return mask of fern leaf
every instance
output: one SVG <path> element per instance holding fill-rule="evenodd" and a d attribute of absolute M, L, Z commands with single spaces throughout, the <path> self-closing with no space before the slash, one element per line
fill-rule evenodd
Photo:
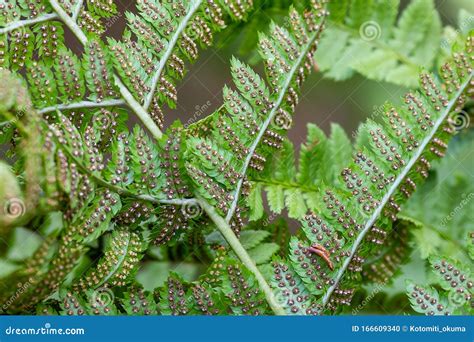
<path fill-rule="evenodd" d="M 152 293 L 145 291 L 140 287 L 134 286 L 127 291 L 121 301 L 122 306 L 125 310 L 128 315 L 151 315 L 156 314 L 156 307 L 154 299 Z"/>
<path fill-rule="evenodd" d="M 452 61 L 443 67 L 445 83 L 440 85 L 429 74 L 421 74 L 420 79 L 422 92 L 408 93 L 405 97 L 405 107 L 399 108 L 387 106 L 385 124 L 380 126 L 369 120 L 358 132 L 369 139 L 361 140 L 352 164 L 341 171 L 340 182 L 335 188 L 326 190 L 319 200 L 318 215 L 309 217 L 314 227 L 310 232 L 306 231 L 307 242 L 293 241 L 293 251 L 290 264 L 296 269 L 300 268 L 300 275 L 305 276 L 301 270 L 304 269 L 302 262 L 309 267 L 310 263 L 299 255 L 304 254 L 308 257 L 317 257 L 319 267 L 314 268 L 321 274 L 313 286 L 322 291 L 322 296 L 317 299 L 318 306 L 330 311 L 336 309 L 342 304 L 348 304 L 353 292 L 351 279 L 363 270 L 361 266 L 371 254 L 374 248 L 370 235 L 383 229 L 387 235 L 392 231 L 390 220 L 395 221 L 402 203 L 413 193 L 415 185 L 427 177 L 431 161 L 442 156 L 453 131 L 449 124 L 449 114 L 464 104 L 464 93 L 469 92 L 473 74 L 472 69 L 472 36 L 467 41 L 465 51 L 455 54 Z M 458 84 L 458 88 L 452 89 L 452 83 Z M 342 236 L 342 243 L 337 241 Z"/>
<path fill-rule="evenodd" d="M 408 281 L 407 286 L 407 291 L 409 294 L 409 298 L 413 308 L 417 312 L 422 313 L 428 315 L 448 315 L 452 313 L 452 308 L 449 304 L 447 298 L 440 296 L 437 290 L 431 287 L 425 288 L 416 285 Z"/>
<path fill-rule="evenodd" d="M 248 66 L 234 58 L 231 62 L 232 75 L 237 91 L 224 87 L 224 106 L 205 121 L 213 120 L 215 128 L 208 130 L 199 128 L 204 122 L 194 124 L 190 131 L 201 131 L 200 137 L 189 144 L 187 154 L 188 158 L 187 169 L 198 193 L 217 207 L 231 225 L 235 232 L 239 232 L 242 224 L 240 201 L 241 193 L 248 194 L 248 183 L 246 177 L 251 169 L 261 171 L 266 160 L 265 156 L 271 154 L 273 149 L 282 149 L 283 139 L 280 134 L 291 126 L 291 114 L 298 101 L 298 90 L 308 71 L 310 59 L 314 52 L 318 38 L 322 29 L 326 13 L 320 4 L 315 1 L 313 10 L 306 12 L 307 19 L 303 20 L 294 9 L 291 14 L 293 19 L 288 30 L 275 25 L 271 26 L 273 36 L 262 35 L 260 41 L 261 54 L 265 62 L 265 69 L 270 86 L 267 86 L 262 78 Z M 259 215 L 252 214 L 256 219 Z"/>
<path fill-rule="evenodd" d="M 337 80 L 343 80 L 352 76 L 356 72 L 376 81 L 385 81 L 410 87 L 418 86 L 417 77 L 419 68 L 432 69 L 438 52 L 441 34 L 441 21 L 432 0 L 413 0 L 401 14 L 395 27 L 394 25 L 400 0 L 382 1 L 378 0 L 369 2 L 353 0 L 335 2 L 331 3 L 331 9 L 337 13 L 321 40 L 321 47 L 316 55 L 320 69 L 325 72 L 327 76 Z"/>
<path fill-rule="evenodd" d="M 230 307 L 234 314 L 242 315 L 258 315 L 263 314 L 268 310 L 266 302 L 262 293 L 261 293 L 256 285 L 256 281 L 251 273 L 236 262 L 236 261 L 229 259 L 225 261 L 225 268 L 222 287 L 225 294 L 230 300 Z"/>
<path fill-rule="evenodd" d="M 133 273 L 140 259 L 140 254 L 143 250 L 143 244 L 139 235 L 135 233 L 116 229 L 112 234 L 106 244 L 103 257 L 94 268 L 90 270 L 87 274 L 75 284 L 80 289 L 95 289 L 102 286 L 124 286 Z"/>
<path fill-rule="evenodd" d="M 290 218 L 303 218 L 308 211 L 317 209 L 318 201 L 318 192 L 322 185 L 334 183 L 340 170 L 350 158 L 352 147 L 346 134 L 339 126 L 333 125 L 331 129 L 331 136 L 327 137 L 317 126 L 309 123 L 306 143 L 301 145 L 297 170 L 295 166 L 294 146 L 289 142 L 285 141 L 282 148 L 277 152 L 269 162 L 268 171 L 255 176 L 251 176 L 252 191 L 248 197 L 253 199 L 249 204 L 251 211 L 251 219 L 259 219 L 264 212 L 260 209 L 257 216 L 257 205 L 259 201 L 263 204 L 261 188 L 265 189 L 270 210 L 278 215 L 286 207 Z"/>

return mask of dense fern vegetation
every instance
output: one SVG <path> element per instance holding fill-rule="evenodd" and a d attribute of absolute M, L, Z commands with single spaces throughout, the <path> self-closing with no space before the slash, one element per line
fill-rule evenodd
<path fill-rule="evenodd" d="M 467 9 L 461 9 L 457 28 L 444 24 L 433 0 L 413 0 L 401 7 L 400 0 L 341 1 L 137 0 L 124 12 L 113 0 L 0 0 L 0 314 L 107 315 L 320 315 L 378 313 L 440 315 L 473 313 L 474 210 L 474 134 L 469 124 L 474 111 L 474 19 Z M 351 136 L 335 122 L 327 133 L 315 123 L 307 123 L 306 137 L 292 142 L 286 135 L 298 118 L 298 103 L 312 72 L 339 83 L 355 76 L 409 88 L 397 103 L 378 101 L 379 108 Z M 167 126 L 164 114 L 175 109 L 184 93 L 178 98 L 179 85 L 203 50 L 214 45 L 237 49 L 227 64 L 233 83 L 222 85 L 221 101 L 212 113 L 188 124 L 182 119 Z M 119 20 L 126 25 L 119 34 L 108 31 Z"/>

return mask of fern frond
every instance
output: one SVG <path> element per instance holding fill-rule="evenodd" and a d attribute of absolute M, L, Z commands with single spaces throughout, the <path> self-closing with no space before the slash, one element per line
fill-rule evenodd
<path fill-rule="evenodd" d="M 432 70 L 439 49 L 441 37 L 441 20 L 432 0 L 412 0 L 408 6 L 403 10 L 395 26 L 400 0 L 383 1 L 379 0 L 368 3 L 352 0 L 330 2 L 329 11 L 336 13 L 329 22 L 328 29 L 322 37 L 321 46 L 316 56 L 318 66 L 328 77 L 338 80 L 343 80 L 352 76 L 356 72 L 360 73 L 366 77 L 378 81 L 385 81 L 409 87 L 418 87 L 417 77 L 419 69 Z"/>
<path fill-rule="evenodd" d="M 303 218 L 308 211 L 317 209 L 318 194 L 323 184 L 333 184 L 339 172 L 350 157 L 352 148 L 350 141 L 341 126 L 333 125 L 331 129 L 331 136 L 327 137 L 318 127 L 312 124 L 308 124 L 308 131 L 306 143 L 301 145 L 297 168 L 295 166 L 294 148 L 290 141 L 285 141 L 281 149 L 275 153 L 264 172 L 250 176 L 250 183 L 253 189 L 249 197 L 249 205 L 251 212 L 251 219 L 259 219 L 263 213 L 263 205 L 262 190 L 265 190 L 269 207 L 272 212 L 280 214 L 284 208 L 288 208 L 288 215 L 292 218 Z"/>
<path fill-rule="evenodd" d="M 469 264 L 472 260 L 465 264 L 455 259 L 443 257 L 434 256 L 430 258 L 430 264 L 433 272 L 436 278 L 436 284 L 442 288 L 439 292 L 431 286 L 424 286 L 416 285 L 410 281 L 407 282 L 406 292 L 415 311 L 429 315 L 468 314 L 472 314 L 472 300 L 474 293 L 474 282 L 472 275 L 471 264 Z"/>
<path fill-rule="evenodd" d="M 114 286 L 124 286 L 133 273 L 137 266 L 142 252 L 144 250 L 143 246 L 142 239 L 138 234 L 119 229 L 115 229 L 112 233 L 105 245 L 103 258 L 98 262 L 96 266 L 92 269 L 84 276 L 76 282 L 75 287 L 82 290 L 93 289 L 103 286 L 113 287 Z"/>
<path fill-rule="evenodd" d="M 370 235 L 384 229 L 386 234 L 391 234 L 391 221 L 395 220 L 402 204 L 410 196 L 417 184 L 427 177 L 431 161 L 442 156 L 453 131 L 449 124 L 449 114 L 461 108 L 465 101 L 465 94 L 472 94 L 473 60 L 473 41 L 471 35 L 466 42 L 465 50 L 456 52 L 452 61 L 444 65 L 442 69 L 444 83 L 440 84 L 434 77 L 427 74 L 420 74 L 421 92 L 407 94 L 404 98 L 405 103 L 404 107 L 398 108 L 387 104 L 383 126 L 369 121 L 359 129 L 357 152 L 351 165 L 343 169 L 336 187 L 325 190 L 319 199 L 318 214 L 309 216 L 307 224 L 312 229 L 305 229 L 305 240 L 294 239 L 290 263 L 284 267 L 300 271 L 299 277 L 303 279 L 314 272 L 318 277 L 307 279 L 306 283 L 313 282 L 310 290 L 321 293 L 316 302 L 319 308 L 329 311 L 335 310 L 342 304 L 349 304 L 352 292 L 353 281 L 362 270 L 362 265 L 371 254 L 374 248 Z M 311 259 L 316 259 L 316 264 L 312 264 Z M 302 270 L 309 270 L 303 274 Z"/>
<path fill-rule="evenodd" d="M 24 1 L 19 5 L 23 7 L 20 12 L 16 5 L 10 4 L 0 25 L 1 49 L 5 50 L 0 65 L 15 70 L 26 69 L 26 75 L 35 98 L 35 104 L 42 114 L 59 110 L 110 106 L 127 104 L 139 117 L 156 138 L 161 138 L 163 125 L 163 115 L 161 107 L 165 101 L 173 108 L 176 100 L 175 80 L 181 79 L 184 74 L 184 60 L 196 60 L 198 45 L 210 45 L 213 33 L 225 28 L 225 11 L 235 20 L 245 20 L 246 14 L 252 7 L 252 2 L 238 2 L 232 1 L 221 3 L 197 0 L 162 3 L 155 1 L 138 1 L 138 15 L 126 12 L 131 31 L 126 30 L 121 43 L 110 39 L 110 46 L 104 46 L 99 39 L 105 29 L 103 21 L 118 13 L 115 4 L 110 1 L 59 1 L 53 0 L 45 4 L 32 1 Z M 83 45 L 86 52 L 81 60 L 73 53 L 65 49 L 61 20 Z M 45 84 L 50 78 L 52 72 L 56 77 L 60 96 L 55 101 L 56 84 Z M 59 60 L 55 67 L 51 69 L 52 60 Z M 110 59 L 109 52 L 113 54 L 114 63 Z M 114 73 L 114 65 L 118 75 Z M 84 75 L 87 82 L 85 88 Z"/>
<path fill-rule="evenodd" d="M 234 58 L 231 62 L 233 78 L 237 91 L 225 87 L 223 93 L 225 101 L 223 107 L 203 122 L 199 122 L 190 127 L 189 132 L 194 135 L 197 130 L 199 136 L 188 143 L 187 157 L 188 162 L 186 166 L 198 193 L 216 207 L 231 225 L 235 232 L 239 232 L 242 223 L 241 212 L 241 193 L 247 194 L 249 184 L 246 177 L 252 170 L 262 170 L 267 157 L 275 149 L 281 149 L 283 140 L 281 135 L 291 124 L 291 116 L 298 101 L 297 93 L 310 67 L 310 61 L 316 48 L 318 39 L 323 27 L 326 14 L 321 4 L 314 2 L 313 8 L 305 13 L 305 19 L 293 8 L 290 14 L 292 21 L 288 30 L 273 24 L 271 36 L 261 35 L 260 43 L 261 55 L 265 62 L 265 69 L 270 86 L 266 85 L 264 80 L 248 66 Z M 211 119 L 214 127 L 207 131 L 200 129 Z"/>

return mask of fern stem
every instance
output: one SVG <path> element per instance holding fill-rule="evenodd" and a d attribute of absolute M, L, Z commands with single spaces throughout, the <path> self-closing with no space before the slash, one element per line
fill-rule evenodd
<path fill-rule="evenodd" d="M 83 4 L 83 0 L 78 0 L 78 1 L 74 10 L 72 14 L 72 19 L 76 22 L 78 18 L 81 8 Z"/>
<path fill-rule="evenodd" d="M 0 29 L 0 35 L 2 35 L 22 27 L 31 25 L 33 24 L 42 22 L 47 21 L 58 18 L 58 15 L 54 13 L 49 13 L 44 15 L 43 15 L 33 19 L 23 20 L 18 21 L 8 25 Z"/>
<path fill-rule="evenodd" d="M 161 139 L 162 135 L 163 135 L 161 131 L 147 112 L 141 105 L 134 97 L 120 79 L 118 75 L 114 74 L 114 78 L 122 96 L 130 107 L 140 119 L 142 122 L 157 140 Z"/>
<path fill-rule="evenodd" d="M 161 131 L 147 112 L 138 102 L 116 74 L 113 75 L 122 96 L 129 106 L 136 114 L 145 126 L 158 141 L 163 136 Z M 59 17 L 64 23 L 76 36 L 84 46 L 88 43 L 88 39 L 84 33 L 74 20 L 68 15 L 57 1 L 58 0 L 48 0 Z"/>
<path fill-rule="evenodd" d="M 106 100 L 101 102 L 85 101 L 78 102 L 67 104 L 63 104 L 55 106 L 48 107 L 38 110 L 38 113 L 42 114 L 52 112 L 58 110 L 66 110 L 82 108 L 97 108 L 104 107 L 119 106 L 127 104 L 124 100 L 118 99 L 112 99 L 110 100 Z"/>
<path fill-rule="evenodd" d="M 279 95 L 276 101 L 273 105 L 272 109 L 267 118 L 262 125 L 255 140 L 251 146 L 243 167 L 239 174 L 246 175 L 252 158 L 259 144 L 267 129 L 283 102 L 286 94 L 292 83 L 294 76 L 298 71 L 303 61 L 307 58 L 307 54 L 315 42 L 324 26 L 324 21 L 320 26 L 310 37 L 306 45 L 302 50 L 296 61 L 289 72 L 287 73 L 287 77 L 283 85 L 280 89 Z M 230 207 L 225 220 L 229 223 L 235 212 L 244 180 L 242 177 L 238 182 L 234 195 L 234 199 Z"/>
<path fill-rule="evenodd" d="M 66 11 L 63 8 L 57 1 L 58 0 L 49 0 L 49 2 L 59 17 L 64 23 L 79 40 L 82 44 L 82 45 L 86 45 L 88 41 L 87 37 L 86 36 L 82 30 L 77 24 L 74 19 L 70 17 Z"/>
<path fill-rule="evenodd" d="M 338 272 L 335 279 L 334 284 L 329 287 L 322 299 L 322 305 L 325 306 L 328 302 L 334 290 L 336 289 L 356 252 L 366 235 L 379 218 L 383 209 L 390 199 L 395 193 L 402 182 L 422 155 L 425 150 L 430 143 L 441 126 L 444 122 L 462 94 L 470 83 L 473 76 L 474 76 L 474 72 L 471 72 L 471 74 L 463 84 L 448 104 L 441 116 L 438 118 L 430 132 L 421 143 L 417 151 L 416 152 L 396 179 L 382 199 L 379 206 L 377 208 L 372 214 L 366 223 L 352 246 L 350 254 L 345 260 Z"/>
<path fill-rule="evenodd" d="M 274 293 L 265 279 L 247 252 L 238 239 L 225 219 L 218 214 L 213 206 L 212 206 L 202 197 L 198 196 L 197 200 L 200 205 L 217 227 L 228 243 L 234 252 L 239 258 L 240 260 L 255 277 L 261 290 L 264 294 L 269 305 L 273 312 L 277 315 L 285 315 L 285 312 L 281 305 L 276 302 Z"/>
<path fill-rule="evenodd" d="M 317 192 L 321 190 L 320 188 L 315 186 L 313 187 L 308 186 L 294 182 L 286 182 L 273 179 L 267 179 L 255 177 L 251 179 L 252 182 L 261 184 L 265 186 L 279 186 L 286 189 L 294 189 L 310 193 L 313 192 Z"/>
<path fill-rule="evenodd" d="M 144 106 L 143 106 L 147 111 L 150 106 L 160 78 L 168 60 L 172 54 L 175 47 L 178 41 L 186 27 L 188 23 L 198 9 L 202 2 L 202 0 L 192 0 L 188 11 L 185 17 L 181 20 L 179 25 L 173 35 L 168 44 L 165 52 L 161 59 L 157 69 L 155 73 L 152 78 L 150 89 L 150 93 L 145 97 Z"/>

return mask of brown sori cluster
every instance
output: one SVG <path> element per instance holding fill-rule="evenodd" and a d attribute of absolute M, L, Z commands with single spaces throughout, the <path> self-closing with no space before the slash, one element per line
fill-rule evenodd
<path fill-rule="evenodd" d="M 208 15 L 212 20 L 215 24 L 221 27 L 225 27 L 225 23 L 223 19 L 223 13 L 222 9 L 219 5 L 215 0 L 208 0 L 207 2 L 207 6 L 205 10 L 206 15 Z"/>
<path fill-rule="evenodd" d="M 331 217 L 335 220 L 347 231 L 347 235 L 352 239 L 363 227 L 353 218 L 351 213 L 337 196 L 331 191 L 327 189 L 326 194 L 323 198 L 324 203 L 326 203 L 326 207 L 330 212 Z"/>
<path fill-rule="evenodd" d="M 408 230 L 406 226 L 403 226 L 399 229 L 395 229 L 390 236 L 390 246 L 387 246 L 388 251 L 382 255 L 379 260 L 364 267 L 363 276 L 373 282 L 381 284 L 387 284 L 392 278 L 396 271 L 400 266 L 403 261 L 409 254 L 410 248 L 408 244 L 409 239 L 408 234 Z M 374 243 L 379 244 L 376 235 L 375 237 L 372 232 L 367 235 L 366 240 Z M 386 232 L 381 231 L 385 233 L 382 242 L 383 244 Z"/>
<path fill-rule="evenodd" d="M 170 277 L 167 282 L 167 293 L 166 291 L 167 299 L 167 308 L 164 309 L 171 312 L 168 312 L 173 315 L 185 315 L 189 313 L 189 309 L 187 303 L 186 291 L 182 283 L 178 280 L 174 279 Z"/>
<path fill-rule="evenodd" d="M 445 307 L 440 301 L 436 295 L 430 294 L 427 290 L 420 286 L 415 285 L 410 295 L 413 301 L 415 301 L 417 305 L 423 310 L 425 314 L 430 315 L 449 315 L 452 313 L 445 308 Z"/>
<path fill-rule="evenodd" d="M 197 284 L 192 287 L 192 295 L 194 299 L 194 302 L 197 307 L 197 309 L 201 314 L 206 315 L 217 315 L 221 314 L 220 310 L 216 306 L 216 304 L 213 298 L 207 289 L 203 286 Z"/>
<path fill-rule="evenodd" d="M 109 47 L 112 53 L 113 53 L 118 64 L 116 67 L 120 68 L 134 93 L 140 98 L 145 98 L 143 97 L 150 92 L 150 88 L 140 76 L 140 74 L 135 66 L 128 49 L 126 50 L 118 43 Z"/>
<path fill-rule="evenodd" d="M 293 244 L 292 249 L 292 260 L 298 263 L 300 267 L 295 269 L 299 275 L 308 283 L 319 291 L 328 285 L 333 285 L 333 281 L 329 275 L 329 270 L 333 264 L 338 264 L 349 254 L 342 249 L 342 240 L 339 240 L 337 234 L 329 225 L 325 220 L 314 214 L 310 214 L 305 217 L 303 224 L 303 228 L 306 236 L 313 244 L 308 246 L 299 241 Z M 326 255 L 318 253 L 314 253 L 308 248 L 314 246 L 319 246 L 327 252 Z"/>
<path fill-rule="evenodd" d="M 326 305 L 326 308 L 331 311 L 335 311 L 336 309 L 342 305 L 350 305 L 354 293 L 354 289 L 344 289 L 336 288 L 333 292 L 333 293 L 331 297 Z"/>
<path fill-rule="evenodd" d="M 233 166 L 231 166 L 229 161 L 225 160 L 224 156 L 209 142 L 202 141 L 197 143 L 194 147 L 202 156 L 206 161 L 211 163 L 219 172 L 219 173 L 223 175 L 227 182 L 233 186 L 243 177 L 235 170 Z"/>
<path fill-rule="evenodd" d="M 86 312 L 79 301 L 76 297 L 76 296 L 69 292 L 68 292 L 64 298 L 63 301 L 62 306 L 68 316 L 79 315 L 79 316 L 87 314 L 86 313 Z"/>
<path fill-rule="evenodd" d="M 32 51 L 33 50 L 32 45 L 34 44 L 33 37 L 33 33 L 28 29 L 20 29 L 10 32 L 9 36 L 10 40 L 10 57 L 11 67 L 19 69 L 23 67 L 26 61 L 31 59 Z"/>
<path fill-rule="evenodd" d="M 138 130 L 134 137 L 135 140 L 133 148 L 131 152 L 134 154 L 135 161 L 140 166 L 140 170 L 136 170 L 140 179 L 137 185 L 140 192 L 146 192 L 155 190 L 159 184 L 159 179 L 158 162 L 155 150 L 150 145 L 146 136 L 142 130 Z"/>
<path fill-rule="evenodd" d="M 98 132 L 91 126 L 87 126 L 83 135 L 83 146 L 87 157 L 86 164 L 89 170 L 94 173 L 98 173 L 102 172 L 105 166 L 102 155 L 99 150 L 98 142 L 99 142 Z"/>
<path fill-rule="evenodd" d="M 104 279 L 109 286 L 124 286 L 128 278 L 138 262 L 140 258 L 140 253 L 142 250 L 142 246 L 140 238 L 137 234 L 131 232 L 121 231 L 116 233 L 112 237 L 111 245 L 107 248 L 103 257 L 99 262 L 97 266 L 75 284 L 75 288 L 81 290 L 103 286 Z M 114 270 L 113 275 L 109 276 L 112 270 Z"/>
<path fill-rule="evenodd" d="M 172 128 L 169 136 L 161 150 L 160 157 L 161 162 L 160 166 L 164 171 L 166 179 L 166 185 L 162 188 L 168 200 L 169 199 L 188 197 L 191 195 L 187 184 L 183 177 L 180 164 L 181 144 L 181 129 Z"/>
<path fill-rule="evenodd" d="M 0 36 L 0 69 L 3 69 L 7 63 L 8 62 L 8 58 L 6 56 L 8 52 L 8 48 L 7 41 L 6 37 L 1 38 Z"/>
<path fill-rule="evenodd" d="M 173 239 L 178 233 L 186 231 L 189 227 L 188 222 L 188 218 L 185 216 L 181 207 L 173 205 L 167 205 L 160 208 L 159 216 L 160 218 L 158 234 L 153 242 L 157 245 L 165 244 Z"/>
<path fill-rule="evenodd" d="M 470 279 L 468 274 L 467 274 L 462 270 L 454 263 L 448 260 L 443 259 L 434 261 L 432 265 L 435 272 L 441 276 L 445 285 L 451 289 L 464 296 L 467 301 L 470 301 L 472 298 L 472 294 L 474 291 L 474 283 L 473 279 Z"/>
<path fill-rule="evenodd" d="M 122 209 L 119 214 L 115 218 L 115 222 L 121 226 L 126 227 L 132 227 L 140 222 L 145 221 L 150 217 L 153 210 L 148 203 L 139 201 L 135 201 L 124 207 Z"/>
<path fill-rule="evenodd" d="M 219 133 L 224 140 L 227 144 L 230 149 L 234 154 L 236 158 L 243 161 L 249 152 L 249 149 L 242 143 L 235 130 L 230 125 L 226 123 L 223 118 L 218 118 L 215 128 L 218 129 Z"/>
<path fill-rule="evenodd" d="M 229 204 L 235 199 L 231 194 L 229 194 L 210 177 L 204 172 L 200 170 L 193 166 L 189 166 L 188 170 L 190 177 L 198 184 L 217 202 L 216 206 L 223 212 L 227 212 L 229 208 Z"/>
<path fill-rule="evenodd" d="M 133 287 L 127 292 L 126 297 L 123 301 L 123 305 L 124 307 L 130 315 L 150 315 L 156 313 L 155 304 L 151 295 L 147 293 L 141 288 Z"/>
<path fill-rule="evenodd" d="M 208 46 L 212 45 L 213 38 L 213 34 L 212 30 L 207 23 L 201 16 L 196 16 L 192 21 L 189 27 L 188 31 L 188 35 L 197 37 L 201 41 Z M 224 21 L 221 20 L 222 25 L 225 25 Z M 212 4 L 212 1 L 207 2 Z M 219 10 L 221 9 L 217 7 Z"/>
<path fill-rule="evenodd" d="M 216 251 L 216 256 L 213 262 L 208 268 L 207 272 L 203 276 L 203 282 L 204 282 L 212 286 L 218 286 L 221 282 L 222 276 L 225 271 L 225 258 L 226 252 L 225 248 L 221 247 Z"/>
<path fill-rule="evenodd" d="M 65 53 L 60 53 L 57 58 L 56 69 L 58 73 L 58 83 L 62 92 L 62 95 L 68 99 L 66 100 L 73 100 L 77 98 L 82 99 L 85 92 L 84 81 L 81 75 L 80 68 L 80 64 L 77 57 L 73 54 L 67 50 Z"/>
<path fill-rule="evenodd" d="M 105 98 L 117 96 L 114 90 L 113 80 L 110 79 L 111 75 L 111 71 L 108 67 L 108 63 L 105 52 L 100 44 L 96 41 L 91 41 L 88 46 L 87 53 L 85 61 L 87 64 L 89 79 L 91 92 L 93 93 L 97 102 L 102 102 Z"/>
<path fill-rule="evenodd" d="M 60 33 L 62 36 L 62 31 L 63 30 L 59 31 L 59 26 L 52 23 L 44 23 L 37 27 L 37 34 L 38 32 L 37 41 L 37 45 L 40 50 L 43 54 L 43 57 L 54 59 L 58 53 L 58 47 L 59 43 L 58 39 Z"/>
<path fill-rule="evenodd" d="M 264 314 L 261 308 L 265 305 L 265 301 L 259 294 L 259 288 L 250 286 L 246 278 L 239 267 L 234 265 L 228 265 L 226 268 L 227 276 L 231 290 L 227 295 L 231 301 L 234 312 L 237 312 L 246 315 L 257 315 Z"/>
<path fill-rule="evenodd" d="M 50 268 L 44 275 L 32 277 L 31 286 L 32 290 L 28 299 L 29 305 L 33 305 L 41 301 L 57 289 L 66 276 L 69 274 L 76 265 L 83 252 L 84 247 L 77 242 L 74 237 L 77 233 L 77 229 L 72 225 L 63 237 L 62 235 L 59 245 L 58 250 L 50 262 Z"/>
<path fill-rule="evenodd" d="M 94 10 L 94 12 L 103 12 L 108 13 L 107 16 L 109 16 L 113 14 L 116 10 L 114 4 L 114 0 L 89 0 L 87 3 L 89 9 Z"/>
<path fill-rule="evenodd" d="M 160 94 L 164 96 L 171 102 L 173 102 L 173 103 L 177 101 L 177 89 L 166 77 L 162 76 L 160 78 L 159 85 L 158 89 Z"/>
<path fill-rule="evenodd" d="M 104 27 L 101 22 L 100 19 L 97 18 L 89 12 L 83 7 L 80 11 L 78 18 L 77 23 L 80 28 L 85 30 L 94 34 L 101 35 L 105 31 Z"/>
<path fill-rule="evenodd" d="M 162 33 L 166 36 L 170 35 L 175 29 L 169 14 L 167 10 L 160 6 L 156 6 L 153 1 L 145 0 L 137 0 L 137 6 L 146 16 L 153 24 L 157 28 L 159 28 Z"/>
<path fill-rule="evenodd" d="M 320 312 L 316 307 L 311 304 L 309 293 L 301 293 L 299 279 L 298 275 L 295 275 L 288 265 L 278 262 L 273 262 L 274 272 L 274 278 L 276 282 L 279 297 L 278 301 L 283 302 L 282 304 L 290 310 L 291 314 L 316 315 Z"/>
<path fill-rule="evenodd" d="M 77 0 L 58 0 L 58 2 L 61 6 L 67 13 L 71 15 L 74 9 L 77 4 Z"/>
<path fill-rule="evenodd" d="M 179 57 L 175 54 L 172 54 L 169 59 L 167 63 L 167 64 L 176 75 L 181 78 L 184 77 L 185 69 L 185 62 Z"/>
<path fill-rule="evenodd" d="M 152 101 L 150 105 L 149 112 L 150 116 L 160 129 L 163 129 L 164 125 L 164 114 L 160 106 L 159 101 L 159 95 L 155 94 L 152 99 Z"/>
<path fill-rule="evenodd" d="M 80 217 L 83 221 L 79 226 L 79 232 L 78 232 L 81 236 L 86 237 L 91 234 L 97 229 L 106 221 L 112 210 L 112 207 L 117 204 L 118 200 L 117 196 L 112 195 L 112 194 L 108 189 L 102 194 L 98 195 L 100 199 L 94 209 L 92 213 L 87 213 L 87 216 Z"/>
<path fill-rule="evenodd" d="M 189 37 L 188 35 L 183 33 L 180 40 L 179 45 L 185 52 L 186 55 L 192 60 L 193 60 L 197 59 L 198 55 L 198 47 L 194 40 Z"/>
<path fill-rule="evenodd" d="M 164 48 L 165 48 L 165 44 L 160 36 L 155 29 L 150 26 L 139 17 L 132 14 L 127 15 L 127 20 L 129 24 L 130 29 L 137 35 L 142 42 L 151 48 L 156 55 L 160 55 Z"/>

